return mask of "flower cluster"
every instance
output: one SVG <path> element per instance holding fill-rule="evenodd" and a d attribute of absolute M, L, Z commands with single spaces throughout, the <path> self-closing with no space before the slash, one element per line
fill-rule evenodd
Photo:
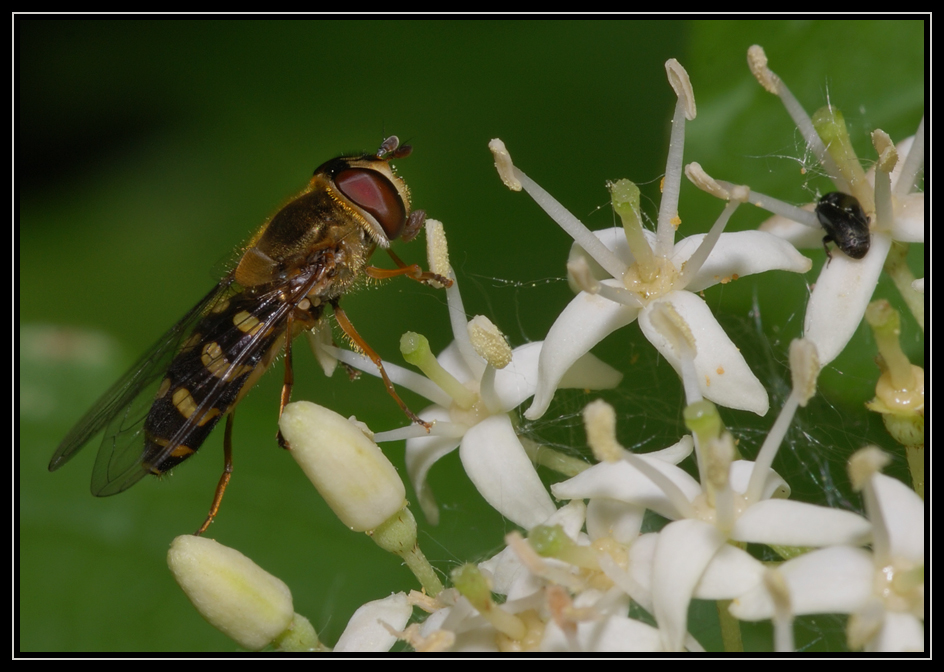
<path fill-rule="evenodd" d="M 910 364 L 897 345 L 897 312 L 870 301 L 882 270 L 890 274 L 923 329 L 923 285 L 908 277 L 896 245 L 924 240 L 924 195 L 916 190 L 924 166 L 924 126 L 896 147 L 881 130 L 871 134 L 878 159 L 867 173 L 853 152 L 840 112 L 828 107 L 809 117 L 755 45 L 747 54 L 751 70 L 763 87 L 781 98 L 809 148 L 842 195 L 802 208 L 708 175 L 699 163 L 683 164 L 685 126 L 696 118 L 695 96 L 687 71 L 673 58 L 665 66 L 677 99 L 655 231 L 645 228 L 638 187 L 626 179 L 608 184 L 621 227 L 592 232 L 514 164 L 502 140 L 490 142 L 499 175 L 509 189 L 526 191 L 574 240 L 566 269 L 576 295 L 560 313 L 544 340 L 511 347 L 502 332 L 484 316 L 467 317 L 439 221 L 427 223 L 431 272 L 453 281 L 446 294 L 454 341 L 437 356 L 419 333 L 401 338 L 402 357 L 423 374 L 384 362 L 389 379 L 432 402 L 418 416 L 426 423 L 374 434 L 361 424 L 305 402 L 287 405 L 279 426 L 303 470 L 343 523 L 402 559 L 424 590 L 380 595 L 353 614 L 334 651 L 385 651 L 402 641 L 418 651 L 666 651 L 705 651 L 705 645 L 688 629 L 692 600 L 716 600 L 725 650 L 739 650 L 739 621 L 771 620 L 777 651 L 795 651 L 794 620 L 807 614 L 847 614 L 847 647 L 872 651 L 915 651 L 924 647 L 924 522 L 923 479 L 924 371 Z M 890 458 L 876 447 L 864 447 L 848 460 L 849 479 L 864 501 L 864 513 L 792 500 L 789 481 L 774 470 L 775 458 L 796 418 L 816 394 L 818 375 L 844 348 L 864 316 L 875 331 L 884 370 L 871 405 L 909 454 L 916 489 L 881 473 Z M 808 273 L 813 265 L 796 247 L 822 246 L 823 228 L 836 247 L 820 273 L 806 307 L 803 336 L 789 345 L 791 388 L 751 460 L 723 423 L 719 407 L 767 415 L 771 404 L 767 391 L 700 294 L 713 285 L 764 272 Z M 594 465 L 534 443 L 522 427 L 546 413 L 558 389 L 602 390 L 617 387 L 623 375 L 590 352 L 602 338 L 634 323 L 678 375 L 685 400 L 679 431 L 669 446 L 643 454 L 624 448 L 616 438 L 622 420 L 611 405 L 596 399 L 584 407 L 583 422 Z M 168 562 L 182 588 L 205 618 L 247 649 L 326 650 L 307 620 L 295 613 L 289 588 L 237 552 L 209 540 L 182 536 L 172 546 Z M 505 535 L 505 547 L 484 561 L 461 563 L 444 582 L 420 549 L 404 483 L 376 443 L 406 440 L 406 469 L 425 519 L 435 526 L 441 514 L 427 477 L 434 464 L 456 450 L 466 475 L 485 501 L 517 528 Z M 697 186 L 727 202 L 707 233 L 685 235 L 678 207 L 683 173 Z M 726 232 L 731 215 L 745 202 L 776 214 L 757 231 Z M 372 359 L 314 340 L 320 359 L 380 375 Z M 565 475 L 548 487 L 537 466 Z M 846 246 L 845 234 L 857 234 L 857 247 Z"/>

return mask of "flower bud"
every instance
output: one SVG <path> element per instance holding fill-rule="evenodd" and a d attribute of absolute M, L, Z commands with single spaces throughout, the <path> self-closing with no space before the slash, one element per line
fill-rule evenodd
<path fill-rule="evenodd" d="M 356 531 L 372 530 L 402 509 L 406 502 L 404 486 L 396 470 L 380 449 L 347 419 L 332 411 L 309 402 L 296 402 L 286 406 L 279 422 L 280 430 L 290 446 L 292 455 L 328 504 L 345 525 Z"/>
<path fill-rule="evenodd" d="M 211 539 L 190 535 L 182 535 L 173 540 L 168 555 L 168 564 L 176 580 L 201 615 L 212 625 L 248 650 L 259 650 L 267 646 L 291 625 L 294 613 L 291 593 L 287 585 L 261 568 L 244 555 Z"/>

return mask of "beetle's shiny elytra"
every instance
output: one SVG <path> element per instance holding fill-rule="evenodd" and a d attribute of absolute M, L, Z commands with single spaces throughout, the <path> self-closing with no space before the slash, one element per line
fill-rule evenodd
<path fill-rule="evenodd" d="M 399 275 L 451 285 L 451 281 L 402 262 L 388 249 L 399 269 L 391 271 L 367 266 L 375 247 L 389 248 L 392 239 L 414 239 L 426 218 L 422 210 L 411 211 L 409 191 L 390 165 L 389 160 L 406 157 L 412 149 L 391 135 L 375 154 L 335 158 L 319 166 L 305 189 L 283 207 L 251 238 L 234 269 L 124 375 L 71 430 L 51 458 L 50 471 L 60 468 L 101 430 L 106 430 L 92 475 L 91 492 L 100 497 L 124 491 L 149 473 L 160 475 L 195 454 L 222 416 L 228 416 L 224 440 L 225 466 L 208 518 L 198 532 L 204 531 L 215 515 L 232 470 L 231 439 L 233 409 L 284 348 L 286 367 L 280 409 L 288 402 L 292 388 L 291 341 L 300 332 L 320 327 L 326 305 L 330 304 L 341 328 L 377 365 L 390 393 L 414 422 L 423 422 L 400 400 L 382 366 L 380 357 L 361 339 L 338 304 L 341 296 L 367 277 L 383 278 Z"/>
<path fill-rule="evenodd" d="M 870 245 L 869 220 L 857 199 L 851 195 L 840 192 L 830 192 L 821 197 L 815 209 L 817 217 L 827 234 L 822 240 L 830 261 L 832 257 L 827 243 L 833 240 L 843 253 L 854 259 L 862 259 L 868 252 Z"/>

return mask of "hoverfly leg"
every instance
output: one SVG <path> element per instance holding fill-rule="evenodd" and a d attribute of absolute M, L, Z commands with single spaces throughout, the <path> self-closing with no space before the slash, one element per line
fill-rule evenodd
<path fill-rule="evenodd" d="M 407 264 L 400 259 L 392 250 L 386 249 L 387 253 L 398 267 L 397 269 L 382 269 L 377 267 L 369 266 L 365 267 L 365 273 L 370 277 L 377 279 L 387 279 L 403 275 L 419 282 L 426 283 L 430 281 L 435 281 L 443 286 L 448 287 L 452 285 L 452 280 L 431 272 L 426 272 L 417 264 Z"/>
<path fill-rule="evenodd" d="M 224 438 L 224 469 L 222 473 L 215 492 L 207 518 L 201 526 L 194 534 L 199 537 L 205 532 L 213 521 L 218 512 L 225 490 L 231 478 L 233 469 L 232 456 L 232 432 L 234 417 L 234 412 L 232 409 L 227 416 Z"/>
<path fill-rule="evenodd" d="M 290 312 L 287 318 L 287 325 L 285 349 L 285 370 L 282 389 L 280 398 L 279 417 L 280 419 L 285 406 L 290 402 L 292 389 L 294 384 L 294 377 L 292 363 L 292 339 L 294 324 L 294 315 Z M 290 447 L 279 429 L 276 437 L 279 444 L 283 449 L 290 449 Z"/>
<path fill-rule="evenodd" d="M 384 368 L 382 359 L 364 340 L 355 329 L 343 310 L 339 306 L 337 300 L 331 302 L 335 316 L 340 327 L 359 349 L 377 366 L 382 378 L 389 393 L 409 418 L 414 422 L 423 426 L 428 433 L 433 425 L 424 421 L 411 411 L 398 395 Z"/>

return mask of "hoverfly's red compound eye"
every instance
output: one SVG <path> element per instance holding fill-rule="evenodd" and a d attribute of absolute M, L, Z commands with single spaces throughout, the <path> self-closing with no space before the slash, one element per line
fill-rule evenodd
<path fill-rule="evenodd" d="M 373 216 L 381 226 L 388 240 L 394 240 L 401 234 L 406 222 L 406 209 L 396 188 L 384 175 L 371 169 L 349 168 L 336 175 L 335 182 L 338 188 L 346 197 Z"/>

